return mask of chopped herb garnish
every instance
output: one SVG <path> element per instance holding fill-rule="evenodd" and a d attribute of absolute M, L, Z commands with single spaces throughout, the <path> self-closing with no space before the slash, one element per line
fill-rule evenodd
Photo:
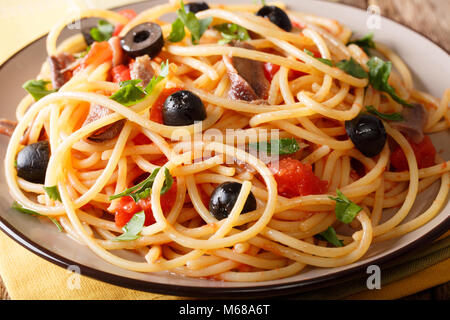
<path fill-rule="evenodd" d="M 338 239 L 336 232 L 334 228 L 330 226 L 328 229 L 323 232 L 320 233 L 315 236 L 317 239 L 326 241 L 332 244 L 336 247 L 341 247 L 344 245 L 342 240 Z"/>
<path fill-rule="evenodd" d="M 146 95 L 143 88 L 136 85 L 142 82 L 142 79 L 136 79 L 132 80 L 124 81 L 119 83 L 120 89 L 109 98 L 116 101 L 120 103 L 125 106 L 130 106 L 135 104 L 143 100 Z"/>
<path fill-rule="evenodd" d="M 107 21 L 103 20 L 99 20 L 96 27 L 90 29 L 90 34 L 93 39 L 98 42 L 106 41 L 110 39 L 112 36 L 115 27 Z"/>
<path fill-rule="evenodd" d="M 24 214 L 35 216 L 40 216 L 49 218 L 57 227 L 60 232 L 63 232 L 63 229 L 59 222 L 54 218 L 49 216 L 46 216 L 32 210 L 24 208 L 23 206 L 16 202 L 13 202 L 12 207 L 14 209 Z"/>
<path fill-rule="evenodd" d="M 337 219 L 343 223 L 347 224 L 353 221 L 356 216 L 362 209 L 362 208 L 353 202 L 348 199 L 339 189 L 336 190 L 338 198 L 328 197 L 333 200 L 336 201 L 335 212 Z"/>
<path fill-rule="evenodd" d="M 181 8 L 177 10 L 177 18 L 172 24 L 172 29 L 170 34 L 167 39 L 172 42 L 178 42 L 184 39 L 185 35 L 185 27 L 190 31 L 191 35 L 191 39 L 193 44 L 197 44 L 204 33 L 212 22 L 212 17 L 198 20 L 194 12 L 186 12 L 184 4 L 182 0 L 180 2 Z"/>
<path fill-rule="evenodd" d="M 314 53 L 306 49 L 304 49 L 304 52 L 313 57 L 314 57 L 318 60 L 327 65 L 331 67 L 335 66 L 334 65 L 333 61 L 329 59 L 321 58 L 317 58 L 315 57 Z"/>
<path fill-rule="evenodd" d="M 369 68 L 369 79 L 370 83 L 374 89 L 387 93 L 391 96 L 393 100 L 401 104 L 410 107 L 412 106 L 409 103 L 402 99 L 398 96 L 395 90 L 388 82 L 391 73 L 392 65 L 391 61 L 385 62 L 380 58 L 376 57 L 372 57 L 367 64 Z"/>
<path fill-rule="evenodd" d="M 129 188 L 118 194 L 109 197 L 109 200 L 112 200 L 123 197 L 128 196 L 132 197 L 135 202 L 137 202 L 142 199 L 149 198 L 151 190 L 156 176 L 161 168 L 157 168 L 143 181 L 135 186 Z M 173 183 L 173 179 L 168 169 L 165 167 L 165 180 L 160 194 L 163 195 L 171 188 Z"/>
<path fill-rule="evenodd" d="M 160 72 L 158 76 L 154 76 L 149 83 L 146 88 L 142 88 L 142 86 L 137 85 L 143 81 L 140 79 L 135 79 L 131 80 L 123 81 L 119 83 L 120 89 L 109 98 L 116 101 L 120 103 L 125 106 L 130 106 L 135 104 L 145 99 L 152 92 L 156 85 L 164 79 L 168 75 L 169 69 L 169 64 L 167 60 L 166 62 L 161 64 L 161 68 Z"/>
<path fill-rule="evenodd" d="M 112 240 L 115 241 L 130 241 L 138 239 L 140 236 L 140 232 L 141 232 L 144 225 L 145 219 L 145 214 L 144 210 L 134 214 L 134 215 L 122 229 L 125 232 Z"/>
<path fill-rule="evenodd" d="M 265 141 L 263 142 L 249 143 L 249 148 L 255 149 L 259 152 L 264 152 L 265 154 L 278 155 L 287 155 L 292 154 L 300 150 L 300 147 L 297 141 L 293 138 L 284 138 L 277 140 L 272 140 L 269 142 Z"/>
<path fill-rule="evenodd" d="M 250 39 L 249 35 L 246 29 L 243 27 L 233 23 L 222 23 L 224 24 L 215 25 L 214 28 L 220 32 L 221 32 L 222 39 L 217 43 L 222 44 L 226 44 L 234 40 L 245 41 L 249 39 Z"/>
<path fill-rule="evenodd" d="M 168 76 L 169 72 L 169 62 L 167 59 L 165 63 L 164 61 L 161 65 L 161 68 L 158 76 L 153 76 L 153 77 L 147 86 L 146 85 L 145 91 L 147 95 L 152 93 L 153 90 L 156 86 L 159 83 L 166 77 Z"/>
<path fill-rule="evenodd" d="M 354 40 L 349 42 L 348 45 L 353 44 L 355 44 L 359 46 L 366 54 L 370 56 L 371 55 L 370 50 L 371 49 L 375 49 L 376 47 L 375 43 L 373 40 L 374 34 L 372 33 L 367 34 L 367 35 L 360 39 Z"/>
<path fill-rule="evenodd" d="M 366 106 L 367 111 L 372 114 L 377 116 L 385 120 L 392 121 L 402 121 L 404 120 L 403 117 L 400 113 L 392 113 L 388 114 L 386 113 L 382 113 L 377 110 L 372 106 Z"/>
<path fill-rule="evenodd" d="M 24 89 L 30 93 L 33 97 L 35 101 L 37 101 L 49 94 L 56 92 L 58 90 L 50 90 L 46 88 L 50 81 L 40 80 L 30 80 L 26 82 L 25 82 L 23 86 Z"/>
<path fill-rule="evenodd" d="M 50 198 L 51 199 L 56 201 L 56 200 L 61 202 L 61 198 L 57 187 L 55 184 L 55 186 L 47 187 L 43 187 L 45 191 Z"/>
<path fill-rule="evenodd" d="M 168 37 L 168 40 L 172 42 L 179 42 L 183 40 L 185 36 L 185 26 L 183 22 L 180 18 L 178 18 L 172 23 L 172 27 L 171 32 Z"/>
<path fill-rule="evenodd" d="M 345 72 L 350 75 L 359 79 L 368 78 L 368 73 L 363 69 L 361 65 L 352 58 L 349 60 L 343 60 L 337 63 L 336 64 L 336 68 L 337 67 Z"/>

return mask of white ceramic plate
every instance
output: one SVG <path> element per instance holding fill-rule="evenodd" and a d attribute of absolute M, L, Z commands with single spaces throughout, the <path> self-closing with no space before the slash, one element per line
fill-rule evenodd
<path fill-rule="evenodd" d="M 42 222 L 38 219 L 18 213 L 10 209 L 12 200 L 7 191 L 3 168 L 0 172 L 0 184 L 3 191 L 0 195 L 0 228 L 12 238 L 31 251 L 48 260 L 63 267 L 77 265 L 83 274 L 109 283 L 140 290 L 177 295 L 212 297 L 234 297 L 239 293 L 241 297 L 250 297 L 273 296 L 287 293 L 302 292 L 316 288 L 330 285 L 343 280 L 350 275 L 365 275 L 365 268 L 371 264 L 380 264 L 413 249 L 425 244 L 449 229 L 450 223 L 450 203 L 435 218 L 424 226 L 400 238 L 375 244 L 361 260 L 348 266 L 328 269 L 308 268 L 298 275 L 285 279 L 260 283 L 231 283 L 175 276 L 165 272 L 148 274 L 134 272 L 121 269 L 100 259 L 86 247 L 75 242 L 65 234 L 57 232 L 53 224 Z M 394 49 L 406 62 L 414 73 L 416 86 L 438 97 L 449 87 L 450 63 L 449 55 L 436 45 L 422 36 L 390 20 L 381 18 L 381 29 L 375 32 L 376 40 L 385 44 Z M 27 46 L 12 57 L 0 68 L 0 89 L 2 100 L 0 118 L 14 119 L 16 106 L 25 93 L 21 86 L 26 80 L 34 78 L 46 56 L 44 37 Z M 284 0 L 292 9 L 333 18 L 350 27 L 359 37 L 369 32 L 366 28 L 367 12 L 352 7 L 328 2 L 301 0 Z M 411 219 L 424 211 L 432 202 L 440 184 L 435 184 L 420 195 L 407 220 Z M 443 150 L 442 155 L 446 160 L 450 160 L 449 131 L 432 136 L 438 150 Z M 144 2 L 127 6 L 139 12 L 164 1 L 157 0 Z M 5 154 L 8 139 L 2 136 L 0 140 L 0 154 Z M 60 38 L 66 37 L 71 33 L 66 30 Z"/>

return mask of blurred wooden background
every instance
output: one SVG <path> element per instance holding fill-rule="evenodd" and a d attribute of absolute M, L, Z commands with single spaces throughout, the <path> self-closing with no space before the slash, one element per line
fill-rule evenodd
<path fill-rule="evenodd" d="M 327 1 L 343 3 L 357 7 L 365 10 L 371 5 L 379 5 L 382 15 L 409 27 L 427 37 L 442 47 L 448 52 L 450 52 L 450 19 L 448 15 L 450 12 L 450 0 L 348 0 L 327 0 Z M 450 284 L 448 283 L 437 287 L 429 289 L 406 298 L 404 299 L 429 299 L 450 300 Z M 0 299 L 8 299 L 9 297 L 0 277 Z"/>

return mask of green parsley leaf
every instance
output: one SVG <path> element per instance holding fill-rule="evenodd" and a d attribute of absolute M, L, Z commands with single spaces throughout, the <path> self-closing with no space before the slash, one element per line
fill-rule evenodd
<path fill-rule="evenodd" d="M 125 106 L 129 106 L 134 105 L 139 102 L 145 99 L 151 93 L 158 83 L 162 81 L 168 75 L 169 71 L 169 62 L 167 61 L 161 64 L 161 68 L 160 72 L 158 76 L 154 76 L 149 83 L 146 88 L 142 88 L 142 86 L 137 85 L 143 81 L 140 79 L 135 79 L 119 82 L 120 89 L 109 98 L 116 101 L 120 103 Z"/>
<path fill-rule="evenodd" d="M 277 140 L 272 140 L 269 142 L 264 141 L 264 142 L 249 143 L 249 148 L 258 150 L 258 152 L 262 150 L 265 154 L 280 155 L 287 155 L 292 154 L 300 150 L 300 147 L 297 141 L 293 138 L 284 138 Z"/>
<path fill-rule="evenodd" d="M 372 57 L 367 63 L 369 70 L 369 80 L 374 89 L 387 93 L 391 96 L 393 100 L 401 104 L 410 107 L 412 106 L 409 103 L 402 99 L 398 96 L 395 90 L 388 82 L 391 73 L 392 65 L 391 61 L 385 62 L 380 58 L 376 57 Z"/>
<path fill-rule="evenodd" d="M 50 198 L 51 199 L 56 201 L 56 200 L 61 202 L 61 198 L 57 187 L 55 184 L 55 186 L 47 187 L 43 187 L 45 191 Z"/>
<path fill-rule="evenodd" d="M 170 173 L 168 169 L 166 167 L 165 169 L 165 180 L 162 188 L 160 194 L 162 195 L 169 191 L 171 188 L 173 184 L 173 178 Z"/>
<path fill-rule="evenodd" d="M 157 77 L 153 76 L 153 77 L 145 89 L 146 95 L 151 94 L 151 93 L 158 83 L 162 81 L 164 78 L 168 76 L 169 70 L 169 64 L 168 59 L 167 61 L 162 63 L 161 65 L 161 69 L 159 74 Z"/>
<path fill-rule="evenodd" d="M 316 58 L 316 59 L 329 66 L 332 67 L 334 66 L 334 64 L 332 60 L 323 58 Z M 315 57 L 314 53 L 308 50 L 309 49 L 304 49 L 304 52 L 313 57 Z"/>
<path fill-rule="evenodd" d="M 25 82 L 23 86 L 24 89 L 30 93 L 33 97 L 35 101 L 37 101 L 49 94 L 56 92 L 58 90 L 50 90 L 45 87 L 50 83 L 50 81 L 40 80 L 30 80 L 26 82 Z"/>
<path fill-rule="evenodd" d="M 170 34 L 168 38 L 171 42 L 178 42 L 184 39 L 185 34 L 184 27 L 186 27 L 191 33 L 191 39 L 193 44 L 197 44 L 204 33 L 212 21 L 212 17 L 207 18 L 199 20 L 193 12 L 186 12 L 184 4 L 182 0 L 180 2 L 181 8 L 177 10 L 178 17 L 172 25 L 172 29 Z"/>
<path fill-rule="evenodd" d="M 246 29 L 243 27 L 233 23 L 225 23 L 217 25 L 213 27 L 221 33 L 222 38 L 223 39 L 219 40 L 219 44 L 226 44 L 234 40 L 245 41 L 249 39 L 250 39 L 249 35 Z"/>
<path fill-rule="evenodd" d="M 363 49 L 367 55 L 371 56 L 370 49 L 376 49 L 376 46 L 374 41 L 373 40 L 374 34 L 372 33 L 367 34 L 367 35 L 360 39 L 354 40 L 349 42 L 348 45 L 352 44 L 356 44 L 357 45 Z"/>
<path fill-rule="evenodd" d="M 145 219 L 145 214 L 144 210 L 134 214 L 134 215 L 122 229 L 125 232 L 112 240 L 114 241 L 130 241 L 138 239 L 140 236 L 140 232 L 141 232 L 144 225 Z"/>
<path fill-rule="evenodd" d="M 315 236 L 317 239 L 326 241 L 332 244 L 336 247 L 342 247 L 343 245 L 343 241 L 339 239 L 338 238 L 336 232 L 333 227 L 329 226 L 328 229 L 323 232 L 320 233 Z"/>
<path fill-rule="evenodd" d="M 93 39 L 98 42 L 106 41 L 110 39 L 112 36 L 115 27 L 107 21 L 103 20 L 99 20 L 97 24 L 97 27 L 95 27 L 90 30 L 90 34 Z"/>
<path fill-rule="evenodd" d="M 49 218 L 57 227 L 59 231 L 59 232 L 63 232 L 63 229 L 59 222 L 54 218 L 49 216 L 46 216 L 32 210 L 28 209 L 25 208 L 18 203 L 13 201 L 12 208 L 24 214 L 35 216 L 40 216 Z"/>
<path fill-rule="evenodd" d="M 337 63 L 335 66 L 344 71 L 348 74 L 359 79 L 368 78 L 368 73 L 363 69 L 361 65 L 352 58 L 349 60 L 343 60 Z"/>
<path fill-rule="evenodd" d="M 139 200 L 147 198 L 150 196 L 151 189 L 153 185 L 156 176 L 161 168 L 156 168 L 158 169 L 153 170 L 151 174 L 143 181 L 135 186 L 129 188 L 118 194 L 109 197 L 109 200 L 112 200 L 123 197 L 128 196 L 132 197 L 136 204 Z M 168 169 L 165 167 L 165 180 L 160 194 L 163 195 L 172 187 L 173 183 L 173 179 Z"/>
<path fill-rule="evenodd" d="M 146 95 L 144 91 L 141 86 L 137 86 L 138 82 L 139 83 L 143 81 L 139 79 L 131 80 L 120 82 L 119 84 L 121 88 L 117 92 L 113 94 L 110 98 L 120 103 L 125 106 L 130 106 L 135 104 L 144 99 Z"/>
<path fill-rule="evenodd" d="M 185 29 L 183 21 L 179 18 L 178 18 L 172 23 L 172 27 L 171 32 L 168 37 L 168 40 L 172 42 L 179 42 L 183 40 L 185 36 Z"/>
<path fill-rule="evenodd" d="M 342 222 L 346 224 L 350 223 L 362 209 L 362 208 L 353 202 L 348 199 L 338 188 L 336 192 L 337 192 L 338 198 L 328 197 L 332 200 L 336 201 L 335 212 L 337 219 Z"/>
<path fill-rule="evenodd" d="M 366 108 L 368 112 L 377 116 L 385 120 L 392 121 L 402 121 L 404 120 L 402 115 L 399 113 L 393 113 L 389 114 L 385 113 L 381 113 L 372 106 L 366 106 Z"/>

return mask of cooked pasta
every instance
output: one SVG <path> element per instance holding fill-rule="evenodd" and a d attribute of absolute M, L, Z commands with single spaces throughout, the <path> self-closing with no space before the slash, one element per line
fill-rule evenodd
<path fill-rule="evenodd" d="M 450 162 L 440 158 L 427 134 L 446 130 L 450 127 L 449 89 L 440 100 L 415 89 L 411 73 L 400 57 L 385 45 L 373 42 L 372 37 L 350 42 L 351 30 L 334 20 L 288 10 L 283 3 L 223 5 L 171 1 L 136 14 L 132 11 L 87 10 L 81 17 L 100 19 L 97 25 L 56 45 L 61 31 L 76 18 L 64 20 L 53 28 L 47 38 L 48 57 L 36 79 L 23 86 L 30 92 L 16 108 L 17 124 L 11 136 L 5 159 L 6 179 L 17 210 L 49 217 L 74 239 L 89 247 L 99 257 L 121 268 L 141 272 L 167 271 L 186 276 L 238 282 L 275 280 L 299 274 L 306 266 L 330 268 L 348 265 L 362 259 L 373 243 L 405 235 L 425 224 L 438 214 L 446 203 L 450 184 Z M 426 211 L 405 223 L 418 194 L 435 182 L 441 184 L 436 199 Z M 140 259 L 125 259 L 111 250 L 133 251 Z M 176 12 L 177 21 L 164 22 L 163 15 Z M 393 215 L 385 216 L 386 209 L 397 208 Z"/>

